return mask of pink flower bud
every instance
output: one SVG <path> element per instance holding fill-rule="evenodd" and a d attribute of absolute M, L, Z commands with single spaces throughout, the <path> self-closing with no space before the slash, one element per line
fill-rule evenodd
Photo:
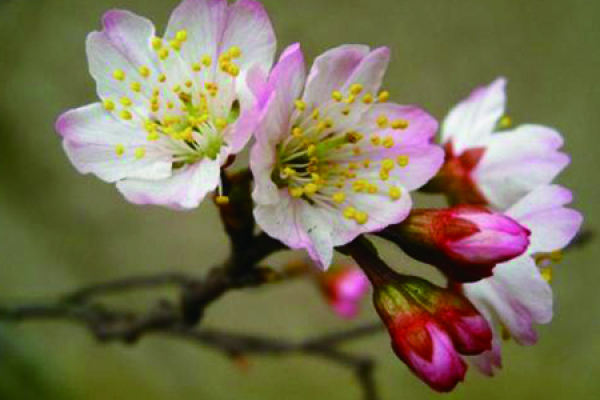
<path fill-rule="evenodd" d="M 487 322 L 465 297 L 450 290 L 440 288 L 420 278 L 402 276 L 389 271 L 378 275 L 374 296 L 374 303 L 378 313 L 388 328 L 392 342 L 392 348 L 399 358 L 404 361 L 417 376 L 434 389 L 443 392 L 452 390 L 458 382 L 464 379 L 467 367 L 460 354 L 471 355 L 483 353 L 491 348 L 492 332 Z"/>
<path fill-rule="evenodd" d="M 354 264 L 347 264 L 336 268 L 332 268 L 322 274 L 319 278 L 321 289 L 328 303 L 336 314 L 343 318 L 350 319 L 356 317 L 360 308 L 360 302 L 368 292 L 369 288 L 369 280 L 359 267 Z"/>
<path fill-rule="evenodd" d="M 445 273 L 450 279 L 462 282 L 473 282 L 492 275 L 492 270 L 496 264 L 510 260 L 524 253 L 529 245 L 529 230 L 507 216 L 476 206 L 458 206 L 453 208 L 436 210 L 430 209 L 414 210 L 406 220 L 400 224 L 390 227 L 384 231 L 380 235 L 396 243 L 409 255 L 419 260 L 435 266 Z"/>

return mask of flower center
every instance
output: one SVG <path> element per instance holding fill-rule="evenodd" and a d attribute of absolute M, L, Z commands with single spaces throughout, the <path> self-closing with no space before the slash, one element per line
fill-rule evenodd
<path fill-rule="evenodd" d="M 301 100 L 296 100 L 291 132 L 277 147 L 277 162 L 272 174 L 272 179 L 279 188 L 287 188 L 292 197 L 302 199 L 312 204 L 342 210 L 344 216 L 361 224 L 367 223 L 369 217 L 367 213 L 358 209 L 351 201 L 352 194 L 376 195 L 383 189 L 394 202 L 402 197 L 400 188 L 389 183 L 390 173 L 396 166 L 405 167 L 408 163 L 408 156 L 404 155 L 394 159 L 388 158 L 372 161 L 366 154 L 379 147 L 389 149 L 395 146 L 393 135 L 382 137 L 373 132 L 388 129 L 402 130 L 408 128 L 408 121 L 402 120 L 390 121 L 387 115 L 380 115 L 371 127 L 365 126 L 366 131 L 362 133 L 348 127 L 364 125 L 351 118 L 358 113 L 364 113 L 366 108 L 374 102 L 385 102 L 389 97 L 389 92 L 381 92 L 377 98 L 368 93 L 359 98 L 363 90 L 362 84 L 353 84 L 348 88 L 346 97 L 340 90 L 332 92 L 332 99 L 320 108 L 316 107 L 309 110 L 306 103 Z"/>
<path fill-rule="evenodd" d="M 156 37 L 151 40 L 151 45 L 157 56 L 158 68 L 152 69 L 145 65 L 137 66 L 137 70 L 126 72 L 120 69 L 114 70 L 112 76 L 117 82 L 125 85 L 125 94 L 117 100 L 105 98 L 103 102 L 105 109 L 125 121 L 141 125 L 146 132 L 148 145 L 152 145 L 152 150 L 163 152 L 171 156 L 174 168 L 179 168 L 187 164 L 195 163 L 206 157 L 213 160 L 217 159 L 223 146 L 227 145 L 223 134 L 227 127 L 239 117 L 239 103 L 235 97 L 233 87 L 241 69 L 233 62 L 241 56 L 241 50 L 234 46 L 218 55 L 218 62 L 214 64 L 211 56 L 205 55 L 193 62 L 187 63 L 179 53 L 187 40 L 187 31 L 181 30 L 169 41 Z M 141 146 L 134 149 L 136 159 L 143 159 L 146 154 L 146 146 Z M 118 144 L 115 149 L 117 156 L 123 156 L 127 150 L 124 145 Z"/>

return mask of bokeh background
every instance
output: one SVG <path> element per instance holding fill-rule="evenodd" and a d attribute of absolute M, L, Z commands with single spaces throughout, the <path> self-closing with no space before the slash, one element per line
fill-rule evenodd
<path fill-rule="evenodd" d="M 125 202 L 114 188 L 92 177 L 78 175 L 66 159 L 52 124 L 63 109 L 95 101 L 95 87 L 87 71 L 84 44 L 86 33 L 99 28 L 102 13 L 112 7 L 126 8 L 151 18 L 161 30 L 177 0 L 0 0 L 0 302 L 5 303 L 48 298 L 83 284 L 130 275 L 175 269 L 199 274 L 226 255 L 226 240 L 213 207 L 207 203 L 195 212 L 181 213 L 155 208 L 137 208 Z M 277 32 L 280 48 L 300 40 L 309 58 L 343 42 L 390 46 L 394 57 L 385 83 L 399 102 L 421 104 L 440 118 L 474 87 L 503 74 L 509 78 L 509 112 L 515 122 L 536 122 L 554 126 L 563 133 L 574 163 L 559 179 L 576 192 L 576 207 L 585 212 L 587 229 L 599 231 L 600 111 L 600 54 L 598 50 L 600 2 L 585 0 L 370 0 L 304 0 L 300 1 L 264 0 Z M 133 347 L 97 344 L 85 330 L 63 323 L 33 323 L 19 326 L 0 324 L 0 399 L 244 399 L 355 399 L 360 395 L 350 372 L 333 365 L 305 357 L 250 358 L 250 368 L 243 372 L 219 354 L 185 343 L 150 336 Z M 510 343 L 505 346 L 505 369 L 493 380 L 482 377 L 472 368 L 466 381 L 448 399 L 597 399 L 600 395 L 600 276 L 598 243 L 593 242 L 584 249 L 571 252 L 555 274 L 556 318 L 550 326 L 541 328 L 541 342 L 533 348 L 522 348 Z M 300 281 L 280 286 L 229 295 L 209 310 L 205 325 L 296 339 L 351 325 L 333 317 L 310 282 Z M 377 380 L 385 399 L 425 399 L 438 397 L 410 374 L 389 350 L 388 338 L 383 334 L 352 343 L 349 348 L 374 355 L 380 363 Z M 387 257 L 400 269 L 408 266 L 398 253 L 387 248 Z M 376 314 L 366 304 L 360 320 L 373 320 Z M 146 298 L 128 298 L 127 303 L 143 305 Z"/>

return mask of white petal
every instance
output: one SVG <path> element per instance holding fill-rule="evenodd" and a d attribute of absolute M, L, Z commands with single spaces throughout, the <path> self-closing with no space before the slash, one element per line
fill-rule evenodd
<path fill-rule="evenodd" d="M 171 175 L 171 157 L 156 147 L 156 143 L 148 142 L 146 138 L 146 133 L 141 129 L 136 129 L 116 119 L 99 104 L 95 103 L 81 108 L 68 111 L 59 118 L 56 124 L 56 129 L 64 139 L 63 145 L 70 160 L 80 173 L 93 173 L 101 179 L 108 182 L 113 182 L 126 178 L 161 179 Z M 135 156 L 136 149 L 144 148 L 145 154 L 143 158 L 139 159 Z M 117 155 L 117 146 L 122 147 L 123 155 Z"/>
<path fill-rule="evenodd" d="M 486 149 L 480 162 L 473 171 L 473 177 L 480 189 L 491 204 L 500 209 L 506 209 L 532 190 L 541 185 L 550 183 L 564 168 L 569 162 L 569 157 L 557 150 L 563 145 L 563 140 L 559 133 L 547 127 L 536 125 L 523 125 L 512 131 L 497 133 L 488 138 L 484 142 Z"/>
<path fill-rule="evenodd" d="M 445 143 L 452 141 L 454 150 L 458 154 L 469 148 L 478 147 L 493 131 L 498 121 L 504 112 L 506 99 L 505 92 L 506 80 L 503 78 L 499 78 L 487 87 L 481 87 L 473 91 L 469 97 L 452 109 L 442 124 L 442 142 Z"/>
<path fill-rule="evenodd" d="M 220 182 L 220 160 L 205 159 L 195 164 L 186 166 L 174 172 L 172 176 L 166 179 L 153 181 L 136 179 L 129 179 L 118 182 L 117 187 L 131 203 L 143 205 L 160 205 L 179 210 L 196 208 L 208 193 L 214 190 Z"/>

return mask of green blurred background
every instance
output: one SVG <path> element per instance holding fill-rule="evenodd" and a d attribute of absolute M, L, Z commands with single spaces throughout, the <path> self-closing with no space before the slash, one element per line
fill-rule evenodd
<path fill-rule="evenodd" d="M 99 28 L 102 13 L 112 7 L 126 8 L 151 18 L 161 30 L 177 0 L 0 0 L 0 300 L 4 303 L 47 298 L 83 284 L 135 274 L 158 272 L 170 268 L 198 274 L 226 255 L 226 240 L 213 207 L 206 203 L 197 211 L 184 214 L 158 208 L 138 208 L 125 202 L 114 188 L 92 177 L 78 175 L 64 155 L 52 124 L 63 109 L 95 101 L 95 87 L 87 71 L 84 44 L 86 33 Z M 265 1 L 279 38 L 279 49 L 294 41 L 301 41 L 309 58 L 342 42 L 391 46 L 394 55 L 386 83 L 397 101 L 422 104 L 440 118 L 475 86 L 490 81 L 500 74 L 509 77 L 509 112 L 516 123 L 537 122 L 557 127 L 565 135 L 567 151 L 573 155 L 573 164 L 559 179 L 576 192 L 576 206 L 585 213 L 587 229 L 600 230 L 598 197 L 600 102 L 599 2 L 586 0 L 471 0 Z M 360 395 L 351 374 L 343 369 L 308 357 L 251 358 L 251 369 L 243 372 L 218 354 L 186 343 L 150 337 L 133 347 L 97 344 L 83 329 L 62 323 L 34 323 L 20 326 L 0 324 L 0 399 L 287 399 L 355 399 Z M 541 342 L 533 348 L 522 348 L 510 343 L 505 347 L 505 368 L 494 380 L 481 377 L 473 368 L 465 383 L 447 398 L 486 399 L 597 399 L 600 394 L 600 302 L 597 287 L 600 277 L 598 244 L 570 253 L 555 274 L 556 316 L 552 325 L 541 328 Z M 352 324 L 337 320 L 327 309 L 312 284 L 301 281 L 251 292 L 231 294 L 209 310 L 205 325 L 296 339 Z M 349 348 L 375 355 L 380 363 L 377 378 L 385 399 L 421 399 L 438 397 L 412 376 L 390 351 L 386 334 L 352 343 Z M 407 264 L 390 248 L 386 253 L 401 268 Z M 372 320 L 376 315 L 366 304 L 361 319 Z M 142 304 L 145 299 L 136 297 L 126 301 Z"/>

